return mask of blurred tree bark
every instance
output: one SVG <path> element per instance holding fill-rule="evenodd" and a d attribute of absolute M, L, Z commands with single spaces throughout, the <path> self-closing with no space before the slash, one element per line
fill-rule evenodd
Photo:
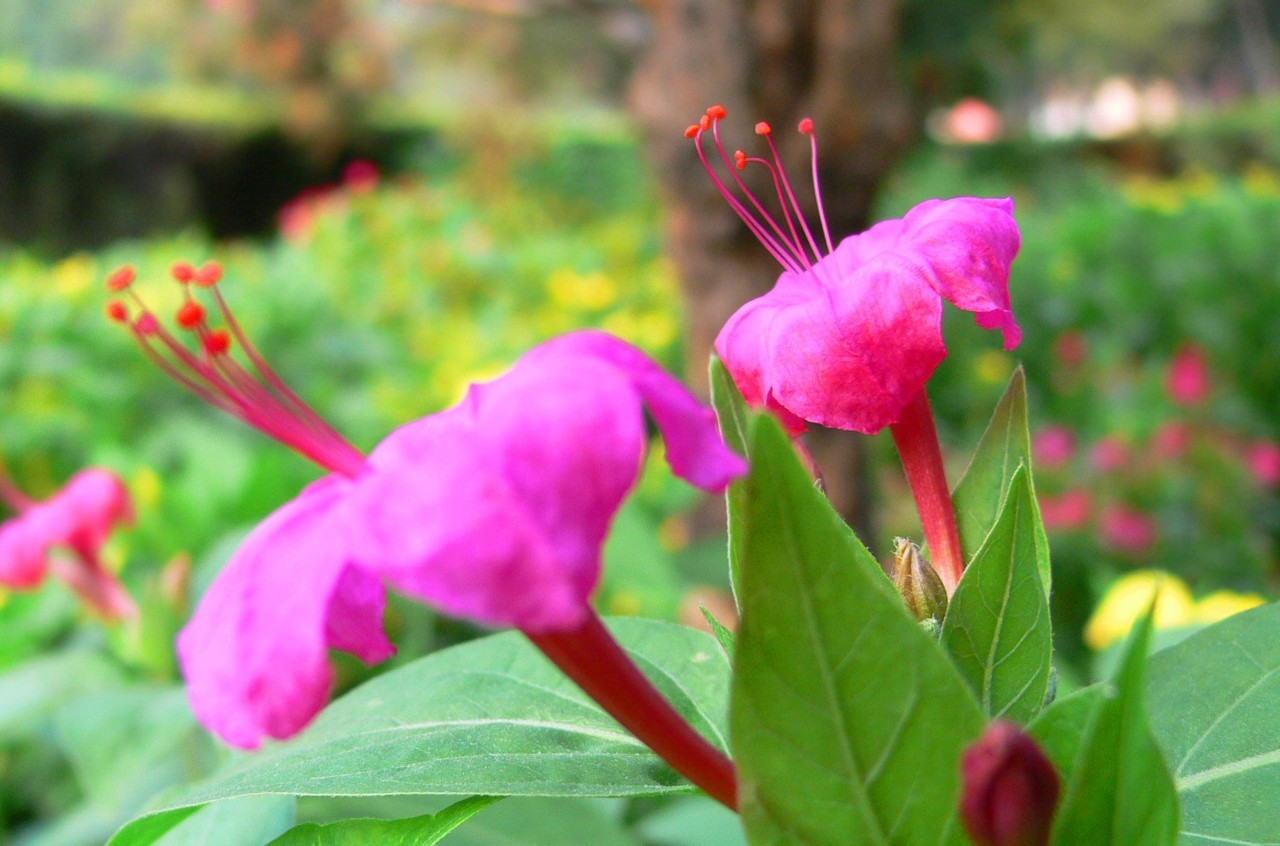
<path fill-rule="evenodd" d="M 730 115 L 721 125 L 744 149 L 755 149 L 754 122 L 768 119 L 811 220 L 817 220 L 807 185 L 809 143 L 793 129 L 803 116 L 814 119 L 819 141 L 824 202 L 835 240 L 866 227 L 873 195 L 912 136 L 911 103 L 897 76 L 900 0 L 647 0 L 652 36 L 631 85 L 630 106 L 646 134 L 646 146 L 664 196 L 669 248 L 682 279 L 688 315 L 688 374 L 700 390 L 706 391 L 706 363 L 719 328 L 741 304 L 769 289 L 781 270 L 726 204 L 703 171 L 684 129 L 714 103 L 724 104 Z M 873 537 L 871 505 L 862 485 L 864 440 L 849 434 L 814 430 L 808 443 L 823 470 L 832 502 L 866 538 Z M 759 190 L 762 198 L 774 195 L 767 181 Z"/>

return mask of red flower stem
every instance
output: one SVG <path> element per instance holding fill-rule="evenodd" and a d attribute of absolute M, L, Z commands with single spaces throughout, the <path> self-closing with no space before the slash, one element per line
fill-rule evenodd
<path fill-rule="evenodd" d="M 964 566 L 955 514 L 947 482 L 933 416 L 926 391 L 922 389 L 907 405 L 899 421 L 890 427 L 898 451 L 920 516 L 933 567 L 941 579 L 949 596 L 953 593 L 963 571 Z"/>
<path fill-rule="evenodd" d="M 737 807 L 737 784 L 735 768 L 729 759 L 693 729 L 652 685 L 608 631 L 596 613 L 592 612 L 583 627 L 573 631 L 545 634 L 524 633 L 549 659 L 616 720 L 674 768 L 713 798 L 735 811 Z"/>

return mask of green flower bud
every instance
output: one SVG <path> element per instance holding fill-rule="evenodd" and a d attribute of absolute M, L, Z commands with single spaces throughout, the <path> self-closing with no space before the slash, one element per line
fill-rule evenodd
<path fill-rule="evenodd" d="M 909 611 L 920 621 L 931 619 L 940 622 L 945 616 L 948 604 L 947 594 L 941 579 L 929 563 L 921 556 L 919 546 L 905 538 L 896 538 L 894 572 L 893 580 Z"/>

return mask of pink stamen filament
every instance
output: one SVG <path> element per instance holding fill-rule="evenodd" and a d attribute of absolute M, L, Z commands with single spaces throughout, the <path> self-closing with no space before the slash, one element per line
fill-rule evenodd
<path fill-rule="evenodd" d="M 813 191 L 820 221 L 828 253 L 834 252 L 830 231 L 828 225 L 820 188 L 818 165 L 818 154 L 816 136 L 810 125 L 810 129 L 806 134 L 810 137 L 811 153 L 811 166 L 813 186 Z"/>
<path fill-rule="evenodd" d="M 772 237 L 762 224 L 755 220 L 754 216 L 740 203 L 712 168 L 701 145 L 701 130 L 695 138 L 695 148 L 702 164 L 712 181 L 730 207 L 748 227 L 766 249 L 785 269 L 798 273 L 803 270 Z"/>
<path fill-rule="evenodd" d="M 782 209 L 785 221 L 791 234 L 792 241 L 796 246 L 800 244 L 799 234 L 795 226 L 791 212 L 784 196 L 782 183 L 779 177 L 777 168 L 770 161 L 757 157 L 744 157 L 740 160 L 744 164 L 749 163 L 759 164 L 767 169 L 773 182 L 777 198 Z M 804 259 L 808 268 L 807 254 Z"/>
<path fill-rule="evenodd" d="M 777 235 L 778 243 L 798 261 L 799 265 L 807 269 L 812 265 L 798 237 L 789 238 L 755 195 L 747 186 L 739 174 L 739 170 L 729 157 L 720 137 L 718 119 L 712 119 L 711 128 L 714 142 L 721 159 L 739 189 L 756 209 L 763 220 Z M 783 210 L 794 236 L 795 230 L 783 204 Z"/>
<path fill-rule="evenodd" d="M 799 219 L 800 225 L 804 232 L 808 243 L 816 259 L 820 261 L 822 256 L 810 229 L 799 206 L 774 141 L 771 132 L 765 136 L 769 147 L 792 208 Z"/>
<path fill-rule="evenodd" d="M 0 471 L 0 496 L 10 507 L 14 512 L 23 513 L 35 505 L 35 501 L 28 497 Z"/>
<path fill-rule="evenodd" d="M 216 288 L 214 292 L 219 310 L 257 372 L 257 378 L 228 354 L 203 352 L 200 358 L 156 320 L 150 320 L 145 331 L 135 321 L 132 325 L 135 336 L 146 355 L 165 373 L 201 399 L 298 451 L 309 459 L 331 471 L 355 476 L 364 465 L 364 456 L 330 427 L 293 392 L 287 388 L 247 339 Z M 204 320 L 190 328 L 204 344 L 212 334 Z M 147 317 L 150 313 L 142 299 L 130 288 L 129 295 Z M 192 300 L 189 289 L 186 294 L 188 301 Z"/>

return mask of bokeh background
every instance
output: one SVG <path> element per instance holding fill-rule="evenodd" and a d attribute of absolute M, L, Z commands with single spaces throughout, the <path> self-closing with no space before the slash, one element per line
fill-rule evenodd
<path fill-rule="evenodd" d="M 113 538 L 106 555 L 143 608 L 137 622 L 104 626 L 60 584 L 0 593 L 0 844 L 99 844 L 157 790 L 204 773 L 221 755 L 193 724 L 182 700 L 171 642 L 196 597 L 249 527 L 319 474 L 302 459 L 184 394 L 139 354 L 128 332 L 104 319 L 103 277 L 122 263 L 137 265 L 142 294 L 163 313 L 180 301 L 167 272 L 174 261 L 220 261 L 231 306 L 279 373 L 356 444 L 367 449 L 394 426 L 455 402 L 470 382 L 496 376 L 530 344 L 575 327 L 600 326 L 640 345 L 702 389 L 709 340 L 733 308 L 770 285 L 777 271 L 704 180 L 682 129 L 713 101 L 729 105 L 728 131 L 746 145 L 753 122 L 816 118 L 831 228 L 845 235 L 933 196 L 1013 196 L 1025 241 L 1010 286 L 1025 342 L 1010 354 L 962 313 L 947 314 L 948 358 L 929 387 L 956 479 L 1016 365 L 1026 367 L 1039 494 L 1053 544 L 1058 668 L 1065 688 L 1094 678 L 1158 570 L 1180 578 L 1160 612 L 1166 640 L 1280 590 L 1280 6 L 1263 0 L 536 0 L 119 0 L 0 1 L 0 469 L 33 498 L 47 496 L 82 466 L 110 466 L 129 483 L 137 524 Z M 710 508 L 669 475 L 657 454 L 615 528 L 599 599 L 603 611 L 697 621 L 699 601 L 729 615 L 723 532 Z M 449 837 L 456 844 L 738 844 L 741 836 L 712 806 L 686 801 L 503 803 Z M 877 553 L 920 532 L 888 438 L 816 432 L 813 443 L 838 504 Z M 387 621 L 405 661 L 478 632 L 407 602 L 394 602 Z M 422 813 L 420 804 L 310 802 L 300 817 Z M 786 137 L 782 156 L 807 168 L 807 141 Z M 344 687 L 378 671 L 342 662 Z"/>

